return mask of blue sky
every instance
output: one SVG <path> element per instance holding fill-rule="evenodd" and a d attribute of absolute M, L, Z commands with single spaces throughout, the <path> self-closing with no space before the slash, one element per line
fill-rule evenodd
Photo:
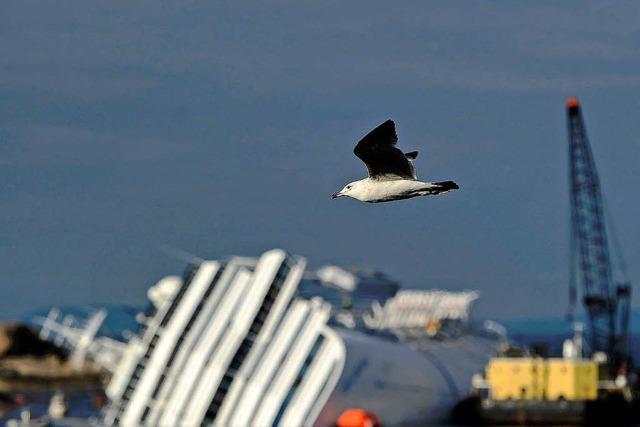
<path fill-rule="evenodd" d="M 3 279 L 0 318 L 13 318 L 35 307 L 57 304 L 142 302 L 147 288 L 163 275 L 181 272 L 185 263 L 162 250 L 169 245 L 211 259 L 230 254 L 253 255 L 276 245 L 307 257 L 312 267 L 329 262 L 374 267 L 412 287 L 473 288 L 481 291 L 480 315 L 504 318 L 561 315 L 566 307 L 568 212 L 564 98 L 575 95 L 581 99 L 606 196 L 620 234 L 632 280 L 640 277 L 639 217 L 640 99 L 640 5 L 636 2 L 532 2 L 526 1 L 408 2 L 392 7 L 382 2 L 175 2 L 47 2 L 7 1 L 0 16 L 0 269 Z M 462 190 L 439 197 L 376 205 L 328 197 L 346 182 L 364 176 L 365 168 L 351 153 L 354 143 L 387 117 L 396 120 L 401 149 L 421 151 L 416 164 L 420 178 L 458 181 Z"/>

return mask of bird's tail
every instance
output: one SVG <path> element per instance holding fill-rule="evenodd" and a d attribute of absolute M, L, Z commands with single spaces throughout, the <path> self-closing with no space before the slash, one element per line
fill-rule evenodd
<path fill-rule="evenodd" d="M 437 182 L 433 183 L 433 185 L 438 186 L 439 193 L 457 189 L 459 189 L 459 186 L 453 181 L 445 181 L 441 182 Z"/>

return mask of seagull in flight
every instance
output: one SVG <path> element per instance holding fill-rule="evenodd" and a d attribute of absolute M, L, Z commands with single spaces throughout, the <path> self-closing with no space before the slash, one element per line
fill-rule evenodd
<path fill-rule="evenodd" d="M 460 188 L 455 182 L 451 181 L 436 182 L 432 183 L 418 181 L 413 163 L 419 151 L 404 153 L 396 147 L 398 140 L 395 129 L 395 123 L 391 120 L 387 120 L 370 132 L 358 142 L 354 149 L 354 154 L 364 162 L 368 170 L 368 177 L 348 184 L 341 190 L 333 194 L 332 198 L 347 196 L 363 202 L 375 203 L 406 199 L 418 196 L 436 195 Z"/>

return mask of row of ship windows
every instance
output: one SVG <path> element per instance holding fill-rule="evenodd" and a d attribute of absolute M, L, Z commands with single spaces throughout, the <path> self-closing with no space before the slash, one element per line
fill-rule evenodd
<path fill-rule="evenodd" d="M 164 316 L 161 322 L 160 326 L 165 327 L 168 323 L 172 316 L 175 310 L 179 305 L 187 290 L 191 284 L 196 274 L 201 265 L 191 264 L 187 269 L 184 276 L 183 283 L 175 297 L 174 297 L 168 310 Z"/>
<path fill-rule="evenodd" d="M 117 425 L 127 404 L 130 399 L 142 373 L 151 354 L 155 348 L 159 339 L 159 334 L 156 332 L 150 342 L 143 356 L 138 362 L 126 387 L 119 404 L 117 415 L 114 420 L 114 424 Z M 173 300 L 169 309 L 165 314 L 160 326 L 166 326 L 189 286 L 200 266 L 195 264 L 190 264 L 185 271 L 183 277 L 184 279 L 182 285 Z"/>
<path fill-rule="evenodd" d="M 207 412 L 204 422 L 213 421 L 232 382 L 235 374 L 242 364 L 269 313 L 271 307 L 275 301 L 284 281 L 291 269 L 286 259 L 280 267 L 264 300 L 262 305 L 251 326 L 247 335 L 234 356 L 227 372 L 223 378 Z M 149 358 L 157 343 L 159 335 L 155 333 L 144 355 L 138 363 L 123 394 L 115 422 L 117 424 L 136 386 Z M 174 298 L 161 323 L 162 328 L 167 325 L 180 303 L 199 268 L 199 265 L 190 265 L 185 272 L 183 284 Z M 196 309 L 174 349 L 166 367 L 170 367 L 185 336 L 192 326 L 205 301 L 212 291 L 223 270 L 219 269 L 211 284 Z M 165 377 L 163 374 L 152 396 L 156 397 Z M 143 422 L 148 415 L 150 406 L 146 406 L 142 418 Z"/>
<path fill-rule="evenodd" d="M 166 378 L 165 372 L 172 366 L 176 356 L 189 332 L 207 300 L 221 277 L 224 268 L 219 268 L 199 302 L 194 311 L 189 321 L 180 335 L 178 340 L 175 344 L 171 354 L 163 370 L 163 373 L 159 379 L 150 399 L 155 399 L 157 396 Z M 147 406 L 142 416 L 141 421 L 145 421 L 148 415 L 151 405 L 151 401 Z"/>
<path fill-rule="evenodd" d="M 324 341 L 324 335 L 319 335 L 304 362 L 298 374 L 281 405 L 274 421 L 272 425 L 278 425 L 288 406 L 290 401 L 295 394 L 307 371 L 314 359 Z"/>
<path fill-rule="evenodd" d="M 252 323 L 247 334 L 233 357 L 231 362 L 220 383 L 203 419 L 202 425 L 210 424 L 214 421 L 228 391 L 231 386 L 235 375 L 242 365 L 262 327 L 274 302 L 275 302 L 290 269 L 287 260 L 280 267 L 276 274 L 269 290 L 263 301 L 261 306 Z"/>

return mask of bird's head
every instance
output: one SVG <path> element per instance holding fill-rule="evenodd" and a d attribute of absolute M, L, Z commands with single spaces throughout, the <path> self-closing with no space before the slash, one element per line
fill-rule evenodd
<path fill-rule="evenodd" d="M 348 184 L 340 191 L 332 194 L 332 198 L 336 198 L 345 196 L 350 197 L 357 199 L 362 189 L 361 186 L 361 181 L 356 181 Z"/>

